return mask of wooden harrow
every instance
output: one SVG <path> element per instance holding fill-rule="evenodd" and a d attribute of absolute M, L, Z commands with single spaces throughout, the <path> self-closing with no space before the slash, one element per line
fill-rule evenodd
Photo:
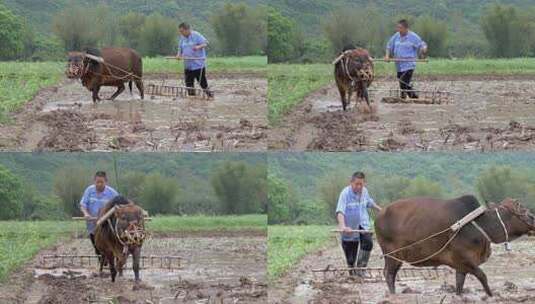
<path fill-rule="evenodd" d="M 411 90 L 420 96 L 418 99 L 409 98 L 403 99 L 401 97 L 401 89 L 369 89 L 368 91 L 373 94 L 382 94 L 381 102 L 386 103 L 401 103 L 424 104 L 449 104 L 453 99 L 454 93 L 448 91 L 436 90 Z"/>
<path fill-rule="evenodd" d="M 40 258 L 38 265 L 40 269 L 54 269 L 58 268 L 77 269 L 99 267 L 99 257 L 96 255 L 45 255 Z M 141 256 L 140 263 L 140 269 L 160 269 L 170 271 L 174 271 L 182 269 L 182 258 L 177 256 L 149 256 Z M 131 259 L 128 259 L 127 265 L 123 268 L 127 269 L 131 269 Z"/>
<path fill-rule="evenodd" d="M 314 280 L 329 281 L 340 279 L 354 278 L 356 281 L 364 283 L 369 283 L 385 281 L 383 270 L 381 267 L 369 267 L 361 268 L 355 267 L 354 270 L 361 271 L 365 274 L 361 277 L 357 276 L 352 276 L 349 274 L 350 268 L 337 268 L 330 265 L 323 269 L 316 269 L 312 270 Z M 409 281 L 432 280 L 436 280 L 447 276 L 454 273 L 452 270 L 446 267 L 440 267 L 436 268 L 430 267 L 402 267 L 397 274 L 397 281 Z"/>
<path fill-rule="evenodd" d="M 206 90 L 199 88 L 190 88 L 183 86 L 174 86 L 161 84 L 149 83 L 145 85 L 145 91 L 147 95 L 154 96 L 174 97 L 189 98 L 193 98 L 210 99 L 209 95 L 207 94 Z M 190 92 L 194 92 L 196 95 L 190 95 Z"/>

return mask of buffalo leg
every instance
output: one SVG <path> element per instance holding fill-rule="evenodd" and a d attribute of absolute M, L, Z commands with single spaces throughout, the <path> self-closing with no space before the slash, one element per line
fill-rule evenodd
<path fill-rule="evenodd" d="M 456 272 L 456 293 L 457 295 L 461 295 L 463 291 L 464 284 L 466 276 L 466 273 L 458 270 Z"/>
<path fill-rule="evenodd" d="M 384 274 L 389 290 L 390 294 L 395 294 L 395 282 L 397 273 L 401 267 L 402 263 L 393 259 L 389 257 L 385 257 L 385 263 Z"/>
<path fill-rule="evenodd" d="M 138 282 L 140 281 L 140 277 L 139 273 L 140 267 L 140 262 L 141 250 L 138 246 L 138 248 L 135 248 L 133 252 L 132 251 L 133 262 L 132 264 L 135 277 L 135 281 Z"/>
<path fill-rule="evenodd" d="M 96 102 L 101 100 L 100 99 L 99 96 L 100 86 L 97 85 L 92 88 L 92 99 L 94 103 L 98 103 Z"/>
<path fill-rule="evenodd" d="M 368 91 L 367 84 L 364 83 L 362 88 L 363 96 L 363 97 L 366 102 L 368 106 L 370 106 L 369 97 Z"/>
<path fill-rule="evenodd" d="M 109 98 L 109 100 L 113 100 L 125 90 L 125 88 L 124 83 L 121 83 L 118 87 L 117 91 Z"/>
<path fill-rule="evenodd" d="M 137 88 L 140 93 L 141 99 L 144 99 L 144 89 L 143 82 L 140 80 L 135 80 L 135 83 Z"/>
<path fill-rule="evenodd" d="M 488 284 L 487 278 L 484 272 L 477 266 L 475 266 L 472 271 L 470 271 L 480 282 L 483 286 L 487 294 L 487 295 L 492 296 L 492 293 Z"/>
<path fill-rule="evenodd" d="M 111 279 L 114 283 L 116 278 L 117 272 L 115 265 L 115 259 L 112 253 L 111 255 L 107 255 L 107 259 L 108 261 L 111 274 Z"/>
<path fill-rule="evenodd" d="M 343 85 L 339 84 L 337 84 L 337 85 L 341 98 L 343 110 L 346 111 L 347 102 L 346 99 L 347 94 L 346 90 Z"/>

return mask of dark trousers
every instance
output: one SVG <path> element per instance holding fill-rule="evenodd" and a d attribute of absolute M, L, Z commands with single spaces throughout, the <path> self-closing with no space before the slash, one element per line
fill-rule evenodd
<path fill-rule="evenodd" d="M 358 250 L 360 244 L 360 250 L 367 251 L 371 251 L 373 247 L 373 242 L 371 234 L 360 234 L 360 241 L 342 241 L 342 247 L 344 251 L 348 267 L 354 267 L 357 257 Z"/>
<path fill-rule="evenodd" d="M 206 68 L 201 68 L 203 69 L 191 70 L 184 70 L 185 78 L 185 83 L 186 87 L 190 87 L 193 88 L 196 79 L 199 82 L 202 89 L 208 89 L 208 84 L 206 76 Z M 189 90 L 188 95 L 195 95 L 195 90 Z"/>
<path fill-rule="evenodd" d="M 95 239 L 95 235 L 93 234 L 89 234 L 90 239 L 95 251 L 96 255 L 100 255 L 100 253 L 96 246 Z"/>
<path fill-rule="evenodd" d="M 406 71 L 397 73 L 397 77 L 399 81 L 401 92 L 401 98 L 405 98 L 408 94 L 409 98 L 418 98 L 417 94 L 413 91 L 413 87 L 411 85 L 411 81 L 414 70 L 408 70 Z"/>

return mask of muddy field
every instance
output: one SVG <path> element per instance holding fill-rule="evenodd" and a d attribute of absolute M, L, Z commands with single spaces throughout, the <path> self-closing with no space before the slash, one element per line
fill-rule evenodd
<path fill-rule="evenodd" d="M 535 148 L 535 101 L 535 88 L 532 84 L 534 79 L 503 77 L 436 77 L 423 79 L 417 77 L 415 87 L 419 90 L 445 90 L 455 94 L 450 103 L 436 104 L 415 104 L 385 103 L 380 100 L 389 94 L 381 91 L 372 92 L 371 96 L 373 103 L 371 109 L 363 106 L 356 106 L 353 98 L 351 109 L 346 112 L 342 111 L 339 95 L 334 83 L 311 94 L 269 132 L 268 149 L 301 151 L 306 150 L 348 151 L 465 151 L 531 150 Z M 398 89 L 398 84 L 392 79 L 380 79 L 371 85 L 373 90 Z"/>
<path fill-rule="evenodd" d="M 331 276 L 325 277 L 312 274 L 312 269 L 324 269 L 329 265 L 339 268 L 345 268 L 345 262 L 342 250 L 334 238 L 327 248 L 307 256 L 286 276 L 269 286 L 269 303 L 315 303 L 319 304 L 350 303 L 380 303 L 384 304 L 423 303 L 535 303 L 535 250 L 533 238 L 524 237 L 512 243 L 513 247 L 513 252 L 506 252 L 503 245 L 492 245 L 493 252 L 489 260 L 482 267 L 488 277 L 490 286 L 495 296 L 491 298 L 487 297 L 481 285 L 474 276 L 468 275 L 465 284 L 465 293 L 461 296 L 457 296 L 454 291 L 455 279 L 455 273 L 446 273 L 432 280 L 422 280 L 420 276 L 411 276 L 396 284 L 397 295 L 389 295 L 387 287 L 385 282 L 373 282 L 363 283 L 349 277 Z M 369 267 L 383 267 L 384 263 L 381 257 L 379 245 L 375 241 Z"/>
<path fill-rule="evenodd" d="M 146 96 L 144 101 L 140 100 L 135 85 L 132 96 L 127 88 L 115 101 L 103 100 L 96 106 L 92 102 L 90 93 L 79 82 L 72 80 L 64 80 L 60 85 L 44 89 L 18 113 L 14 114 L 11 122 L 0 126 L 0 149 L 14 151 L 108 151 L 112 150 L 135 151 L 261 151 L 266 149 L 267 141 L 266 96 L 267 82 L 262 75 L 229 74 L 212 76 L 209 83 L 215 92 L 215 98 L 210 100 L 191 97 L 176 97 Z M 182 80 L 176 80 L 177 75 L 153 75 L 144 78 L 146 88 L 150 83 L 162 85 L 177 86 L 182 85 Z M 104 86 L 100 93 L 102 99 L 108 98 L 116 89 Z"/>
<path fill-rule="evenodd" d="M 265 303 L 267 299 L 267 288 L 265 278 L 265 234 L 255 232 L 240 234 L 200 234 L 191 236 L 179 235 L 161 235 L 150 239 L 144 246 L 142 255 L 175 255 L 183 258 L 181 269 L 173 271 L 157 269 L 145 269 L 141 271 L 142 284 L 134 284 L 133 273 L 130 268 L 112 284 L 107 271 L 105 277 L 99 277 L 97 267 L 92 267 L 70 271 L 55 270 L 56 275 L 50 275 L 51 271 L 34 270 L 40 263 L 40 256 L 51 254 L 74 254 L 79 255 L 92 254 L 91 241 L 84 239 L 75 239 L 53 248 L 41 251 L 35 259 L 26 265 L 23 270 L 15 273 L 0 287 L 0 303 L 51 304 L 108 303 L 218 303 Z"/>

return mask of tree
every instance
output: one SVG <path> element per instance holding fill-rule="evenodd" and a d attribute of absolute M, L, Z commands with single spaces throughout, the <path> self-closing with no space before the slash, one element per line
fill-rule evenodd
<path fill-rule="evenodd" d="M 429 56 L 436 57 L 443 57 L 447 55 L 446 42 L 447 44 L 448 31 L 447 24 L 430 16 L 422 16 L 417 19 L 414 26 L 415 32 L 417 32 L 424 41 L 428 44 Z"/>
<path fill-rule="evenodd" d="M 330 216 L 334 217 L 338 202 L 339 196 L 344 187 L 348 185 L 349 181 L 349 177 L 345 174 L 340 172 L 335 172 L 337 173 L 328 174 L 321 179 L 318 184 L 319 194 L 320 200 L 326 207 Z"/>
<path fill-rule="evenodd" d="M 324 31 L 327 38 L 330 42 L 332 48 L 335 53 L 342 51 L 346 47 L 352 45 L 356 47 L 362 47 L 368 49 L 372 55 L 384 53 L 386 43 L 389 33 L 388 21 L 375 6 L 369 6 L 364 9 L 351 9 L 345 8 L 336 10 L 329 14 L 325 20 L 323 26 Z"/>
<path fill-rule="evenodd" d="M 273 175 L 268 175 L 268 223 L 271 224 L 289 223 L 291 218 L 290 215 L 290 206 L 291 202 L 289 201 L 290 197 L 288 186 L 284 180 Z"/>
<path fill-rule="evenodd" d="M 268 42 L 267 51 L 268 61 L 272 63 L 288 61 L 295 59 L 301 56 L 303 51 L 304 45 L 302 34 L 297 25 L 294 21 L 284 16 L 274 9 L 269 9 L 268 14 Z"/>
<path fill-rule="evenodd" d="M 224 214 L 245 214 L 260 213 L 264 210 L 263 205 L 267 203 L 268 199 L 266 183 L 267 185 L 266 168 L 263 166 L 252 166 L 244 162 L 236 161 L 229 161 L 224 163 L 216 169 L 211 178 L 211 183 L 216 195 L 223 205 Z"/>
<path fill-rule="evenodd" d="M 53 20 L 53 31 L 63 42 L 65 50 L 70 51 L 79 51 L 84 49 L 84 48 L 97 46 L 102 37 L 102 32 L 106 30 L 95 22 L 98 18 L 96 9 L 94 9 L 78 6 L 66 8 L 56 15 Z"/>
<path fill-rule="evenodd" d="M 486 202 L 491 202 L 498 203 L 507 197 L 523 199 L 528 191 L 527 186 L 529 184 L 528 179 L 524 174 L 518 172 L 518 170 L 515 172 L 511 167 L 505 166 L 492 166 L 482 172 L 476 180 L 475 187 L 481 198 Z"/>
<path fill-rule="evenodd" d="M 85 190 L 92 182 L 92 178 L 93 174 L 86 168 L 76 166 L 74 167 L 69 166 L 58 170 L 54 175 L 53 186 L 54 192 L 60 200 L 63 211 L 70 216 L 81 215 L 80 206 L 80 202 Z"/>
<path fill-rule="evenodd" d="M 126 46 L 134 49 L 138 49 L 141 44 L 141 31 L 145 22 L 146 16 L 141 14 L 133 12 L 129 12 L 129 13 L 123 16 L 119 20 L 119 28 L 120 32 L 123 37 Z"/>
<path fill-rule="evenodd" d="M 3 166 L 0 165 L 0 220 L 7 220 L 19 218 L 22 215 L 23 207 L 22 199 L 24 191 L 22 183 L 19 178 Z"/>
<path fill-rule="evenodd" d="M 22 20 L 16 16 L 1 3 L 0 4 L 0 60 L 6 60 L 15 59 L 24 48 L 24 36 L 27 31 Z"/>
<path fill-rule="evenodd" d="M 163 16 L 159 14 L 155 13 L 147 17 L 140 33 L 140 44 L 139 46 L 143 54 L 149 56 L 163 55 L 176 53 L 177 47 L 177 30 L 178 26 L 174 20 Z"/>
<path fill-rule="evenodd" d="M 258 54 L 266 47 L 267 35 L 267 23 L 266 12 L 263 8 L 259 7 L 255 9 L 245 4 L 236 4 L 226 3 L 222 10 L 214 14 L 210 19 L 211 24 L 217 37 L 224 55 L 233 56 L 238 56 Z"/>
<path fill-rule="evenodd" d="M 493 5 L 484 12 L 481 18 L 481 27 L 490 46 L 492 55 L 496 57 L 514 57 L 520 48 L 520 41 L 515 38 L 517 33 L 516 32 L 520 30 L 519 25 L 516 21 L 518 17 L 516 9 L 512 6 L 504 6 L 497 4 Z"/>
<path fill-rule="evenodd" d="M 124 196 L 130 199 L 135 202 L 140 201 L 143 190 L 143 186 L 145 181 L 146 174 L 142 172 L 135 171 L 131 171 L 124 174 L 120 179 L 120 188 L 116 190 L 118 191 Z"/>
<path fill-rule="evenodd" d="M 410 181 L 409 185 L 406 189 L 402 191 L 402 197 L 415 197 L 422 196 L 434 198 L 443 198 L 443 190 L 440 184 L 432 181 L 422 176 L 418 176 Z"/>
<path fill-rule="evenodd" d="M 163 176 L 157 173 L 146 176 L 142 186 L 142 190 L 138 204 L 139 204 L 151 214 L 161 214 L 178 213 L 179 208 L 178 204 L 179 186 L 177 181 L 173 178 Z"/>

